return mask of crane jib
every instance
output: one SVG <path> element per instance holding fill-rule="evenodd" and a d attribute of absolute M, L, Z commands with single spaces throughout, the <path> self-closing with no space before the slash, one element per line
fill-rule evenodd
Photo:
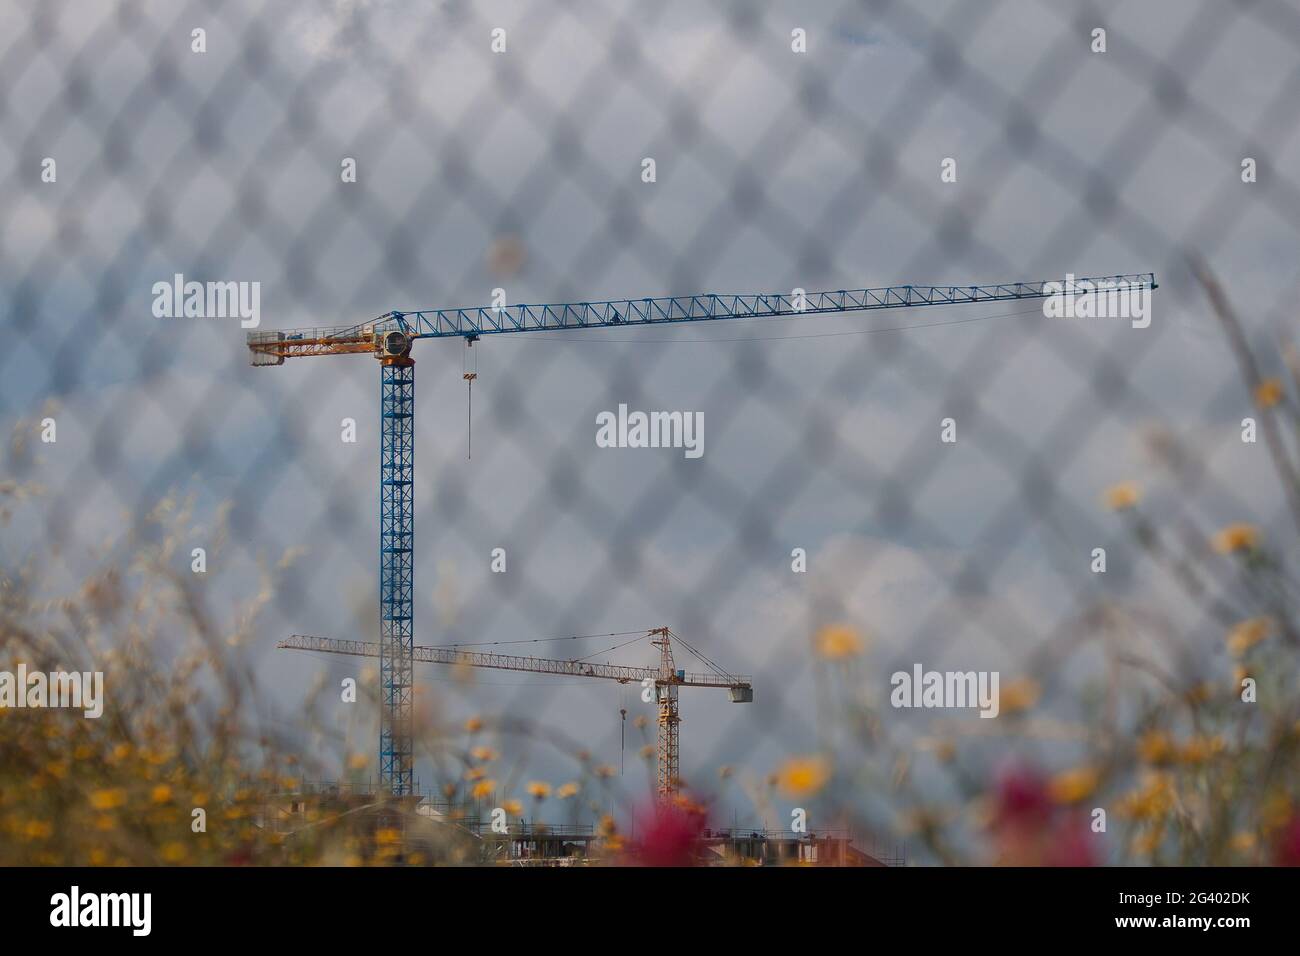
<path fill-rule="evenodd" d="M 434 310 L 393 311 L 361 325 L 254 332 L 247 335 L 254 365 L 282 364 L 282 358 L 322 354 L 379 353 L 385 351 L 385 337 L 400 331 L 407 347 L 413 339 L 570 330 L 753 318 L 807 316 L 875 310 L 1050 298 L 1064 286 L 1090 284 L 1100 287 L 1154 290 L 1158 287 L 1153 273 L 963 286 L 926 286 L 913 284 L 873 288 L 808 292 L 797 288 L 788 293 L 719 293 L 566 303 L 504 305 Z"/>

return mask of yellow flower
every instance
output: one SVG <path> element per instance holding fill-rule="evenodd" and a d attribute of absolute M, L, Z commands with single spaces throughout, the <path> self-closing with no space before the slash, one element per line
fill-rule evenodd
<path fill-rule="evenodd" d="M 790 757 L 777 771 L 777 784 L 784 793 L 791 797 L 812 796 L 821 791 L 830 779 L 831 769 L 829 761 L 821 756 Z"/>
<path fill-rule="evenodd" d="M 1007 714 L 1027 710 L 1033 707 L 1037 702 L 1041 694 L 1041 687 L 1033 678 L 1024 677 L 1012 681 L 1002 688 L 1000 694 L 1000 713 Z"/>
<path fill-rule="evenodd" d="M 1139 739 L 1137 747 L 1139 755 L 1144 762 L 1158 765 L 1170 762 L 1175 754 L 1175 748 L 1173 742 L 1168 734 L 1161 730 L 1151 730 L 1144 734 Z"/>
<path fill-rule="evenodd" d="M 1141 498 L 1141 488 L 1135 481 L 1124 481 L 1111 486 L 1106 491 L 1104 496 L 1107 507 L 1115 511 L 1122 511 L 1135 507 Z"/>
<path fill-rule="evenodd" d="M 575 782 L 570 782 L 562 785 L 555 792 L 556 797 L 560 799 L 565 799 L 575 795 L 579 792 L 580 786 Z"/>
<path fill-rule="evenodd" d="M 617 770 L 612 765 L 602 764 L 594 768 L 594 774 L 600 778 L 611 778 L 617 774 Z"/>
<path fill-rule="evenodd" d="M 94 791 L 90 797 L 91 805 L 98 810 L 108 810 L 122 806 L 126 801 L 125 789 L 117 788 Z"/>
<path fill-rule="evenodd" d="M 45 839 L 51 836 L 53 831 L 52 825 L 47 821 L 34 819 L 27 822 L 24 828 L 24 834 L 26 838 L 34 840 L 41 839 Z"/>
<path fill-rule="evenodd" d="M 1274 792 L 1263 800 L 1260 810 L 1261 823 L 1268 829 L 1274 829 L 1285 825 L 1293 816 L 1293 808 L 1291 800 L 1284 792 Z"/>
<path fill-rule="evenodd" d="M 471 767 L 466 770 L 464 775 L 466 780 L 471 781 L 482 780 L 486 775 L 484 768 L 475 767 Z"/>
<path fill-rule="evenodd" d="M 390 846 L 398 844 L 401 839 L 400 831 L 394 828 L 380 828 L 375 831 L 375 841 L 378 846 Z"/>
<path fill-rule="evenodd" d="M 814 641 L 816 653 L 825 660 L 842 660 L 860 655 L 864 649 L 864 642 L 858 633 L 847 624 L 834 624 L 822 628 L 816 635 Z"/>
<path fill-rule="evenodd" d="M 164 845 L 161 849 L 160 854 L 163 860 L 170 863 L 178 863 L 183 861 L 186 857 L 187 851 L 184 845 L 179 842 L 173 841 Z"/>
<path fill-rule="evenodd" d="M 1119 803 L 1119 808 L 1122 815 L 1138 820 L 1154 820 L 1161 817 L 1172 808 L 1174 801 L 1174 793 L 1171 778 L 1164 772 L 1152 772 L 1146 774 L 1140 787 L 1125 796 Z"/>
<path fill-rule="evenodd" d="M 348 765 L 350 769 L 359 770 L 366 768 L 369 762 L 368 756 L 363 753 L 353 753 L 348 760 Z"/>
<path fill-rule="evenodd" d="M 165 784 L 159 784 L 152 789 L 151 796 L 152 801 L 157 804 L 163 804 L 171 801 L 172 792 L 171 787 Z"/>
<path fill-rule="evenodd" d="M 471 756 L 477 761 L 486 763 L 496 759 L 497 754 L 492 748 L 485 746 L 476 746 L 471 751 Z"/>
<path fill-rule="evenodd" d="M 1267 617 L 1256 617 L 1241 622 L 1234 627 L 1227 638 L 1227 648 L 1234 657 L 1241 657 L 1251 648 L 1265 639 L 1272 630 L 1272 620 Z"/>
<path fill-rule="evenodd" d="M 1248 852 L 1256 847 L 1256 838 L 1253 833 L 1246 831 L 1239 831 L 1232 836 L 1229 844 L 1232 849 L 1239 852 Z"/>
<path fill-rule="evenodd" d="M 1184 763 L 1193 764 L 1202 763 L 1224 750 L 1225 742 L 1221 736 L 1211 736 L 1199 735 L 1191 738 L 1182 746 L 1180 757 Z"/>
<path fill-rule="evenodd" d="M 472 717 L 465 722 L 465 731 L 472 734 L 482 729 L 483 725 L 482 720 L 476 717 Z"/>
<path fill-rule="evenodd" d="M 1096 790 L 1099 782 L 1099 773 L 1091 767 L 1081 767 L 1059 773 L 1050 780 L 1048 789 L 1052 799 L 1059 803 L 1074 803 L 1086 798 Z"/>
<path fill-rule="evenodd" d="M 495 781 L 488 779 L 478 780 L 471 790 L 471 795 L 476 798 L 481 798 L 489 795 L 495 791 Z"/>
<path fill-rule="evenodd" d="M 1224 554 L 1237 552 L 1254 550 L 1258 546 L 1259 534 L 1257 529 L 1252 525 L 1244 523 L 1235 523 L 1220 530 L 1213 538 L 1213 545 L 1216 551 Z"/>
<path fill-rule="evenodd" d="M 532 781 L 526 785 L 526 790 L 530 795 L 539 800 L 544 799 L 550 795 L 551 789 L 549 784 L 538 781 Z"/>
<path fill-rule="evenodd" d="M 1164 826 L 1157 826 L 1143 832 L 1135 834 L 1131 842 L 1132 852 L 1136 855 L 1146 855 L 1154 853 L 1163 841 L 1164 837 Z"/>
<path fill-rule="evenodd" d="M 502 802 L 502 808 L 509 817 L 518 817 L 523 815 L 524 809 L 523 805 L 519 800 L 513 799 Z"/>
<path fill-rule="evenodd" d="M 1279 403 L 1283 397 L 1284 393 L 1281 381 L 1276 378 L 1269 378 L 1261 381 L 1257 386 L 1254 393 L 1257 404 L 1263 408 L 1269 408 Z"/>

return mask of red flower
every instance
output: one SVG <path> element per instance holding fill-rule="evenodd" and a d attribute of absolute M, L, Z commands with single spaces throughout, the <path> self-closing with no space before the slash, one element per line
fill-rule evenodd
<path fill-rule="evenodd" d="M 1280 866 L 1300 866 L 1300 814 L 1295 814 L 1279 834 L 1275 849 L 1275 863 Z"/>
<path fill-rule="evenodd" d="M 697 845 L 706 820 L 705 814 L 696 808 L 684 808 L 676 806 L 660 806 L 641 813 L 637 816 L 635 849 L 630 863 L 647 866 L 693 866 L 696 862 Z"/>

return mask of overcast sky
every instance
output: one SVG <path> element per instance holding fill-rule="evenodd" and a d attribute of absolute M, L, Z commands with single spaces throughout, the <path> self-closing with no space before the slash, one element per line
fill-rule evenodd
<path fill-rule="evenodd" d="M 358 666 L 272 649 L 289 632 L 375 640 L 379 368 L 365 355 L 250 369 L 237 319 L 155 319 L 151 285 L 172 278 L 261 282 L 262 328 L 352 324 L 391 310 L 488 304 L 499 286 L 512 304 L 687 293 L 839 289 L 896 283 L 984 283 L 1155 270 L 1161 284 L 1147 330 L 1110 320 L 1047 321 L 1033 302 L 660 328 L 491 337 L 475 345 L 474 459 L 467 462 L 463 345 L 450 339 L 417 343 L 416 643 L 504 641 L 670 625 L 728 669 L 755 674 L 755 704 L 731 706 L 721 690 L 683 693 L 683 774 L 712 785 L 715 765 L 733 760 L 755 775 L 818 745 L 807 640 L 819 622 L 845 618 L 874 639 L 860 689 L 883 702 L 891 670 L 912 665 L 1017 672 L 1028 653 L 1096 596 L 1154 596 L 1098 496 L 1112 481 L 1150 478 L 1153 510 L 1169 507 L 1142 451 L 1142 432 L 1161 421 L 1197 444 L 1212 471 L 1200 504 L 1210 519 L 1269 521 L 1279 504 L 1262 448 L 1237 440 L 1250 399 L 1182 258 L 1190 248 L 1210 261 L 1258 342 L 1295 321 L 1300 18 L 1286 3 L 1044 3 L 770 4 L 761 16 L 740 5 L 350 2 L 261 4 L 224 4 L 8 5 L 0 13 L 0 292 L 7 342 L 0 354 L 0 411 L 7 429 L 57 399 L 59 442 L 40 448 L 45 504 L 4 531 L 5 562 L 47 555 L 54 520 L 68 572 L 168 490 L 196 495 L 200 525 L 231 501 L 234 533 L 204 583 L 219 609 L 254 592 L 258 557 L 303 548 L 283 596 L 262 614 L 253 655 L 284 717 L 323 671 L 336 682 Z M 652 711 L 619 685 L 490 672 L 474 687 L 422 666 L 417 678 L 450 717 L 506 712 L 533 717 L 617 764 L 619 707 Z M 706 453 L 596 448 L 595 415 L 619 407 L 703 412 Z M 545 749 L 512 753 L 519 779 L 565 780 L 574 768 Z M 886 710 L 882 718 L 902 733 L 925 731 L 931 715 Z M 572 657 L 603 645 L 523 645 L 523 653 Z M 1094 546 L 1114 549 L 1104 581 L 1087 571 Z M 726 817 L 749 808 L 734 788 L 719 799 Z M 488 572 L 491 548 L 507 549 L 508 573 Z M 940 445 L 939 422 L 957 419 L 957 445 Z M 358 749 L 374 750 L 365 716 L 355 717 Z M 808 574 L 790 573 L 794 547 L 808 551 Z M 609 659 L 652 663 L 644 644 Z M 1242 158 L 1257 159 L 1258 182 L 1242 183 Z M 359 423 L 356 444 L 339 441 L 345 417 Z M 999 741 L 979 760 L 1003 760 L 1014 745 Z M 57 160 L 57 183 L 41 182 L 43 158 Z M 1032 478 L 1042 473 L 1055 494 L 1040 502 Z M 340 182 L 343 159 L 356 160 L 357 183 Z M 957 182 L 940 182 L 943 159 L 956 159 Z M 1107 29 L 1107 52 L 1091 52 L 1096 26 Z M 807 53 L 791 51 L 793 29 L 806 30 Z M 191 30 L 202 27 L 207 52 L 191 52 Z M 492 29 L 506 30 L 506 52 L 492 52 Z"/>

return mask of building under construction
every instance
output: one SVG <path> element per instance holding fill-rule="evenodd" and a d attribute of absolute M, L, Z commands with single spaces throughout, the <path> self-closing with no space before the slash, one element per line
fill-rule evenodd
<path fill-rule="evenodd" d="M 500 833 L 490 820 L 494 799 L 443 801 L 415 794 L 395 799 L 381 785 L 305 784 L 290 793 L 279 794 L 268 803 L 258 823 L 288 844 L 304 832 L 323 831 L 346 822 L 351 833 L 363 835 L 359 844 L 384 851 L 384 862 L 519 866 L 635 865 L 645 861 L 636 829 L 624 833 L 590 824 L 549 824 L 528 820 L 510 821 Z M 693 836 L 675 861 L 683 865 L 720 866 L 888 866 L 906 863 L 902 847 L 862 849 L 854 844 L 852 832 L 840 828 L 799 834 L 782 829 L 704 828 Z"/>

